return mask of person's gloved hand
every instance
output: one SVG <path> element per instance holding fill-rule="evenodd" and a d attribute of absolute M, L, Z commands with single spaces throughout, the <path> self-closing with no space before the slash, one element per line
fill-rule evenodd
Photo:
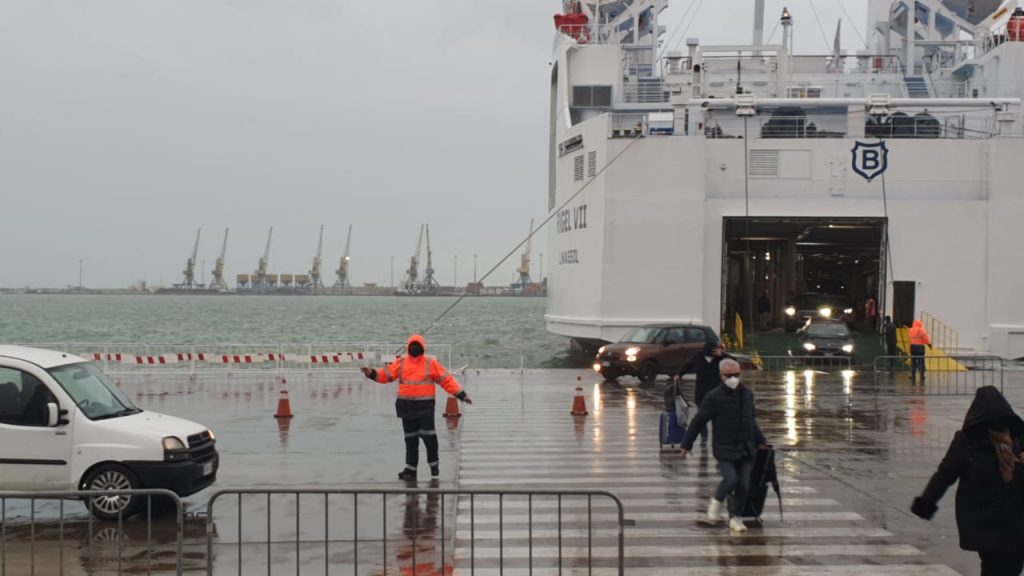
<path fill-rule="evenodd" d="M 364 375 L 365 376 L 370 379 L 376 379 L 376 370 L 368 367 L 362 367 L 361 370 Z"/>
<path fill-rule="evenodd" d="M 916 497 L 913 502 L 911 508 L 911 512 L 922 519 L 929 520 L 933 517 L 938 508 L 935 504 L 929 503 L 924 500 L 920 497 Z"/>
<path fill-rule="evenodd" d="M 456 398 L 465 403 L 472 406 L 473 402 L 472 399 L 467 395 L 465 391 L 461 391 L 456 397 Z"/>

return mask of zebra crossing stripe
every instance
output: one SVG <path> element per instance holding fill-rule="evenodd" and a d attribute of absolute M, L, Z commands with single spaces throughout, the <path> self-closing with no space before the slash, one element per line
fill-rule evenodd
<path fill-rule="evenodd" d="M 738 545 L 714 543 L 708 545 L 690 546 L 634 546 L 629 548 L 629 557 L 705 558 L 709 559 L 747 557 L 778 557 L 784 555 L 788 557 L 855 556 L 877 557 L 894 556 L 920 556 L 924 553 L 912 546 L 896 544 L 892 545 L 826 544 L 820 545 L 783 543 L 763 545 Z M 506 549 L 476 547 L 473 551 L 463 548 L 456 549 L 456 559 L 468 559 L 472 553 L 477 560 L 499 559 L 512 560 L 529 558 L 530 550 L 522 547 Z M 541 545 L 535 542 L 532 549 L 532 556 L 535 561 L 559 559 L 559 548 L 555 545 Z M 618 549 L 613 546 L 594 546 L 589 552 L 590 557 L 597 559 L 618 559 Z M 562 546 L 561 551 L 562 558 L 588 558 L 588 547 L 584 546 Z"/>

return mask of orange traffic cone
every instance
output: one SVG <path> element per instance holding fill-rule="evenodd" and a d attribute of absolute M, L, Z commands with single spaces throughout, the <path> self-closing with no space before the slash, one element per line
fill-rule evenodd
<path fill-rule="evenodd" d="M 447 400 L 446 408 L 443 416 L 447 418 L 457 418 L 461 417 L 459 405 L 459 401 L 454 397 L 449 396 Z"/>
<path fill-rule="evenodd" d="M 571 414 L 574 416 L 584 416 L 588 415 L 585 400 L 583 393 L 583 387 L 576 387 L 576 391 Z"/>
<path fill-rule="evenodd" d="M 274 417 L 280 419 L 289 419 L 293 417 L 287 391 L 283 389 L 280 392 L 280 396 L 277 411 Z"/>

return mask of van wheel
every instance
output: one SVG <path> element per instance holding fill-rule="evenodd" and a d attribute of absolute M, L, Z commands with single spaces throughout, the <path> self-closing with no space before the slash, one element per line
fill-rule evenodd
<path fill-rule="evenodd" d="M 140 488 L 140 483 L 135 475 L 128 469 L 122 466 L 114 464 L 105 464 L 98 467 L 91 472 L 82 484 L 84 490 L 123 492 L 129 490 L 136 490 Z M 106 521 L 111 521 L 132 516 L 137 513 L 143 501 L 143 497 L 134 495 L 91 496 L 85 499 L 86 508 L 97 518 Z"/>
<path fill-rule="evenodd" d="M 651 383 L 658 377 L 658 364 L 652 360 L 648 360 L 642 364 L 638 373 L 638 377 L 642 383 Z"/>

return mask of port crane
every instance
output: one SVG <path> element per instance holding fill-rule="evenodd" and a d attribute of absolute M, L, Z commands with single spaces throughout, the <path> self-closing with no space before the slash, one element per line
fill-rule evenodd
<path fill-rule="evenodd" d="M 427 259 L 424 277 L 419 289 L 419 293 L 432 294 L 436 293 L 439 287 L 439 283 L 434 276 L 435 271 L 432 264 L 432 253 L 429 230 L 429 225 L 425 225 Z"/>
<path fill-rule="evenodd" d="M 323 236 L 324 226 L 321 224 L 317 251 L 312 264 L 312 268 L 309 273 L 311 290 L 315 293 L 319 292 L 324 286 L 321 275 L 322 258 Z"/>
<path fill-rule="evenodd" d="M 406 273 L 406 278 L 402 287 L 403 292 L 409 294 L 417 294 L 420 288 L 418 270 L 420 255 L 422 251 L 423 238 L 425 229 L 425 224 L 421 224 L 416 250 L 410 260 L 410 266 Z"/>
<path fill-rule="evenodd" d="M 530 273 L 532 250 L 532 238 L 533 234 L 534 220 L 531 218 L 530 229 L 530 233 L 525 251 L 521 256 L 521 263 L 517 270 L 519 277 L 516 288 L 525 293 L 532 282 Z"/>
<path fill-rule="evenodd" d="M 195 266 L 200 239 L 201 231 L 200 227 L 197 232 L 193 250 L 191 257 L 187 260 L 186 268 L 183 272 L 184 278 L 180 287 L 192 289 L 197 288 L 202 288 L 201 284 L 197 283 L 195 277 Z"/>
<path fill-rule="evenodd" d="M 266 289 L 270 287 L 268 282 L 267 273 L 273 228 L 271 227 L 269 230 L 265 251 L 262 257 L 259 259 L 258 268 L 254 273 L 251 280 L 251 285 L 254 290 Z"/>
<path fill-rule="evenodd" d="M 224 279 L 224 268 L 226 249 L 228 238 L 229 229 L 226 229 L 222 246 L 219 257 L 216 259 L 216 263 L 212 273 L 212 280 L 208 287 L 211 289 L 221 291 L 228 291 L 228 286 Z"/>
<path fill-rule="evenodd" d="M 344 254 L 340 261 L 338 270 L 336 271 L 337 279 L 333 287 L 336 293 L 349 293 L 351 290 L 351 285 L 348 270 L 350 259 L 350 245 L 351 241 L 352 225 L 350 225 L 348 229 L 347 237 Z"/>

